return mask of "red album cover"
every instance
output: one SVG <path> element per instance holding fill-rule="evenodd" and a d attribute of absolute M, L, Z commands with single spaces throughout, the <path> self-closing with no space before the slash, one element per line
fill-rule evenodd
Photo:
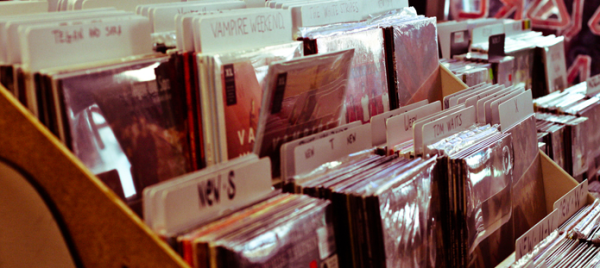
<path fill-rule="evenodd" d="M 263 89 L 269 65 L 274 62 L 296 58 L 303 55 L 303 47 L 301 42 L 292 42 L 285 44 L 272 46 L 256 50 L 244 51 L 221 55 L 214 55 L 215 69 L 215 75 L 220 75 L 216 91 L 222 96 L 218 109 L 219 115 L 220 140 L 222 147 L 226 145 L 227 159 L 233 159 L 253 152 L 257 133 L 259 113 L 263 97 Z"/>
<path fill-rule="evenodd" d="M 397 91 L 400 107 L 423 100 L 427 99 L 431 102 L 442 98 L 441 93 L 435 87 L 435 82 L 439 74 L 439 66 L 436 18 L 427 18 L 422 20 L 409 21 L 399 25 L 393 26 L 394 44 L 395 70 L 397 85 Z"/>
<path fill-rule="evenodd" d="M 364 123 L 369 122 L 372 116 L 386 112 L 390 110 L 386 67 L 386 63 L 383 32 L 381 28 L 377 28 L 364 31 L 351 33 L 341 32 L 332 36 L 318 37 L 316 40 L 318 52 L 322 53 L 338 51 L 345 49 L 354 48 L 355 52 L 353 60 L 350 67 L 350 72 L 345 103 L 346 109 L 345 114 L 347 123 L 360 120 Z"/>
<path fill-rule="evenodd" d="M 254 68 L 250 62 L 240 62 L 222 66 L 221 78 L 223 91 L 222 91 L 226 124 L 227 150 L 229 160 L 247 154 L 252 153 L 255 141 L 256 131 L 258 123 L 259 110 L 262 99 L 262 89 L 257 79 Z"/>

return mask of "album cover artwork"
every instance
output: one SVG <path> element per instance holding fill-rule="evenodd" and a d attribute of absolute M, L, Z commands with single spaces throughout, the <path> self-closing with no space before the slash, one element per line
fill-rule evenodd
<path fill-rule="evenodd" d="M 441 92 L 435 88 L 435 84 L 439 71 L 436 18 L 427 18 L 420 20 L 410 21 L 399 25 L 393 26 L 393 40 L 394 72 L 396 80 L 396 89 L 398 97 L 398 105 L 403 106 L 426 99 L 432 102 L 436 100 L 442 99 Z"/>
<path fill-rule="evenodd" d="M 350 67 L 350 74 L 349 78 L 345 104 L 347 110 L 345 114 L 347 123 L 353 122 L 359 120 L 364 123 L 369 122 L 372 116 L 386 112 L 390 110 L 387 79 L 383 32 L 381 28 L 370 29 L 370 30 L 342 32 L 329 36 L 320 37 L 316 39 L 317 47 L 319 53 L 332 52 L 351 48 L 355 48 L 355 54 Z"/>

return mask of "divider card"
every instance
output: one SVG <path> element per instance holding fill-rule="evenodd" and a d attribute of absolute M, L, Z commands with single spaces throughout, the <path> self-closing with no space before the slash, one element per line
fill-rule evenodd
<path fill-rule="evenodd" d="M 294 150 L 294 159 L 296 174 L 302 174 L 311 171 L 325 163 L 333 161 L 349 155 L 353 153 L 372 148 L 371 127 L 369 123 L 350 129 L 346 131 L 331 135 L 325 138 L 312 141 L 296 147 Z"/>
<path fill-rule="evenodd" d="M 236 13 L 228 13 L 203 16 L 198 19 L 196 26 L 198 30 L 194 35 L 195 37 L 194 44 L 196 51 L 209 53 L 210 52 L 229 51 L 238 50 L 244 48 L 256 48 L 268 45 L 285 43 L 292 41 L 292 34 L 291 30 L 292 26 L 290 12 L 285 10 L 267 9 L 247 9 L 246 12 Z"/>
<path fill-rule="evenodd" d="M 439 100 L 435 102 L 431 103 L 390 118 L 386 120 L 387 129 L 386 130 L 386 135 L 388 150 L 391 150 L 393 146 L 394 146 L 407 141 L 413 138 L 413 124 L 422 118 L 432 115 L 441 111 L 441 104 Z M 382 131 L 380 129 L 376 131 Z"/>
<path fill-rule="evenodd" d="M 270 161 L 267 157 L 256 162 L 246 163 L 224 169 L 219 169 L 208 174 L 204 174 L 170 189 L 166 189 L 158 198 L 162 199 L 162 211 L 164 211 L 164 221 L 155 217 L 159 225 L 154 226 L 159 233 L 168 234 L 175 234 L 196 226 L 201 223 L 210 221 L 222 216 L 228 212 L 234 211 L 265 198 L 269 194 L 273 191 L 270 173 Z"/>
<path fill-rule="evenodd" d="M 472 42 L 471 47 L 472 47 L 476 44 L 486 44 L 486 46 L 489 41 L 489 37 L 495 35 L 504 34 L 504 24 L 500 23 L 496 24 L 493 24 L 474 28 L 472 32 Z"/>
<path fill-rule="evenodd" d="M 521 34 L 528 31 L 532 31 L 530 27 L 525 27 L 526 25 L 530 25 L 530 23 L 526 23 L 526 21 L 522 20 L 505 20 L 504 23 L 504 32 L 508 38 L 509 37 L 515 35 Z"/>
<path fill-rule="evenodd" d="M 101 9 L 94 9 L 87 11 L 70 12 L 52 13 L 45 13 L 24 15 L 20 15 L 0 17 L 0 45 L 6 48 L 8 48 L 8 39 L 7 41 L 8 32 L 5 26 L 8 22 L 27 21 L 40 20 L 52 18 L 64 18 L 73 14 L 83 13 L 100 12 L 106 11 L 115 10 L 114 8 L 103 8 Z M 8 49 L 3 49 L 0 52 L 0 63 L 5 63 L 8 58 Z"/>
<path fill-rule="evenodd" d="M 599 75 L 593 76 L 589 78 L 586 82 L 586 93 L 585 91 L 586 96 L 591 97 L 597 95 L 599 92 L 600 94 L 600 73 Z"/>
<path fill-rule="evenodd" d="M 86 12 L 82 13 L 78 12 L 74 12 L 61 16 L 49 18 L 29 20 L 13 21 L 8 22 L 5 26 L 5 31 L 7 39 L 7 47 L 10 52 L 7 58 L 7 63 L 12 64 L 17 64 L 22 62 L 22 46 L 20 43 L 20 35 L 25 31 L 28 26 L 43 24 L 49 24 L 53 23 L 58 26 L 70 23 L 77 20 L 103 19 L 122 16 L 131 16 L 134 14 L 122 11 L 110 10 L 112 11 L 92 12 Z"/>
<path fill-rule="evenodd" d="M 182 2 L 182 0 L 129 0 L 125 1 L 121 0 L 84 0 L 82 5 L 82 9 L 98 8 L 105 7 L 114 7 L 119 10 L 122 10 L 134 12 L 138 5 L 143 5 L 164 3 L 173 2 Z"/>
<path fill-rule="evenodd" d="M 488 100 L 484 103 L 485 117 L 485 124 L 492 124 L 493 116 L 491 109 L 492 103 L 498 100 L 506 97 L 510 97 L 518 95 L 521 92 L 515 91 L 511 91 L 496 98 L 493 98 Z"/>
<path fill-rule="evenodd" d="M 21 42 L 24 46 L 23 61 L 24 68 L 34 72 L 44 68 L 57 67 L 80 63 L 152 53 L 152 47 L 150 37 L 150 27 L 148 19 L 140 16 L 135 16 L 127 19 L 119 18 L 96 19 L 92 21 L 75 22 L 62 26 L 57 26 L 53 24 L 30 26 L 21 37 Z M 118 42 L 119 46 L 113 46 Z"/>
<path fill-rule="evenodd" d="M 293 32 L 295 33 L 299 27 L 303 27 L 318 26 L 337 23 L 357 21 L 361 20 L 364 15 L 364 7 L 361 0 L 335 0 L 337 1 L 319 2 L 312 2 L 295 5 L 290 7 L 292 13 L 293 23 Z"/>
<path fill-rule="evenodd" d="M 457 133 L 463 131 L 476 124 L 475 115 L 476 109 L 472 106 L 460 110 L 447 116 L 445 116 L 422 126 L 422 143 L 415 143 L 415 155 L 425 155 L 429 153 L 427 146 L 447 137 Z"/>
<path fill-rule="evenodd" d="M 246 8 L 246 4 L 244 2 L 231 0 L 232 1 L 214 2 L 208 2 L 204 1 L 194 2 L 184 2 L 184 5 L 178 4 L 176 5 L 162 6 L 151 8 L 151 16 L 149 16 L 152 23 L 153 29 L 152 27 L 153 32 L 158 32 L 175 31 L 175 16 L 179 14 L 196 13 L 216 10 L 237 9 Z"/>
<path fill-rule="evenodd" d="M 429 100 L 425 100 L 415 103 L 381 114 L 376 115 L 371 117 L 372 135 L 373 140 L 372 142 L 373 146 L 377 146 L 386 144 L 387 140 L 387 120 L 393 117 L 409 111 L 423 106 L 427 104 Z M 381 131 L 385 129 L 385 132 Z"/>
<path fill-rule="evenodd" d="M 534 247 L 547 237 L 554 231 L 562 224 L 559 219 L 559 210 L 554 210 L 548 215 L 543 219 L 535 225 L 528 231 L 516 240 L 515 245 L 515 261 L 520 259 L 527 254 L 533 251 Z"/>
<path fill-rule="evenodd" d="M 499 120 L 501 126 L 500 130 L 505 130 L 509 129 L 516 124 L 522 121 L 534 113 L 533 109 L 532 100 L 532 94 L 531 90 L 528 90 L 499 104 L 497 109 Z"/>
<path fill-rule="evenodd" d="M 446 59 L 450 59 L 454 56 L 452 46 L 453 43 L 457 43 L 461 44 L 466 42 L 467 46 L 466 50 L 460 52 L 468 52 L 468 44 L 470 40 L 469 32 L 467 27 L 468 25 L 467 21 L 463 21 L 459 22 L 455 21 L 449 21 L 447 22 L 439 23 L 437 26 L 438 32 L 438 36 L 442 58 Z"/>
<path fill-rule="evenodd" d="M 490 100 L 495 99 L 499 97 L 507 94 L 517 89 L 513 86 L 510 87 L 502 90 L 497 91 L 497 92 L 492 94 L 477 101 L 476 107 L 477 109 L 477 122 L 481 124 L 485 124 L 486 120 L 485 113 L 485 103 Z"/>
<path fill-rule="evenodd" d="M 364 14 L 363 19 L 368 19 L 370 14 L 376 14 L 386 12 L 392 10 L 404 8 L 409 6 L 408 0 L 379 0 L 375 1 L 369 0 L 363 0 L 363 9 L 366 13 Z"/>
<path fill-rule="evenodd" d="M 296 172 L 295 161 L 295 151 L 296 147 L 309 143 L 315 142 L 316 140 L 325 139 L 330 136 L 340 133 L 345 132 L 353 128 L 358 127 L 363 125 L 360 121 L 356 121 L 351 123 L 344 125 L 319 133 L 312 135 L 296 140 L 283 144 L 280 150 L 281 162 L 281 175 L 284 180 L 292 177 L 299 174 Z"/>
<path fill-rule="evenodd" d="M 48 1 L 10 1 L 8 2 L 0 2 L 0 16 L 15 15 L 29 14 L 36 13 L 41 13 L 48 12 Z"/>
<path fill-rule="evenodd" d="M 462 104 L 446 110 L 441 112 L 435 113 L 429 116 L 424 117 L 420 119 L 413 123 L 412 129 L 413 135 L 413 145 L 419 144 L 423 144 L 422 137 L 423 139 L 422 133 L 422 129 L 425 124 L 432 122 L 440 118 L 444 117 L 461 110 L 466 107 Z M 417 152 L 415 148 L 415 153 Z"/>
<path fill-rule="evenodd" d="M 458 97 L 457 98 L 457 104 L 465 104 L 466 107 L 466 102 L 469 98 L 474 97 L 476 97 L 480 95 L 488 92 L 492 92 L 496 91 L 501 87 L 498 85 L 489 85 L 491 86 L 484 87 L 479 90 L 477 90 L 468 94 L 462 95 Z"/>
<path fill-rule="evenodd" d="M 588 186 L 588 180 L 585 180 L 576 187 L 570 191 L 565 195 L 556 201 L 553 206 L 553 209 L 559 211 L 559 222 L 562 223 L 568 219 L 584 206 L 587 204 L 587 200 L 589 191 Z"/>
<path fill-rule="evenodd" d="M 495 85 L 495 86 L 485 91 L 470 97 L 466 99 L 464 103 L 466 107 L 472 106 L 476 106 L 478 100 L 482 99 L 488 96 L 492 95 L 505 89 L 505 85 Z"/>
<path fill-rule="evenodd" d="M 479 88 L 488 85 L 485 83 L 480 83 L 482 84 L 475 85 L 466 89 L 459 91 L 444 97 L 443 100 L 443 109 L 447 109 L 450 108 L 450 98 L 464 94 L 465 94 L 468 92 L 470 92 Z"/>
<path fill-rule="evenodd" d="M 492 87 L 494 85 L 489 85 L 489 84 L 482 87 L 480 87 L 472 91 L 466 92 L 450 98 L 450 106 L 448 107 L 453 107 L 459 104 L 463 104 L 458 100 L 463 100 L 465 99 L 461 99 L 465 96 L 472 96 L 473 94 L 477 94 L 482 92 Z"/>

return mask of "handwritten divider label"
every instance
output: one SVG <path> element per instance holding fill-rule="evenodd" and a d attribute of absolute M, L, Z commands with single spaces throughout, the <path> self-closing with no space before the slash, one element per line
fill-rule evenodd
<path fill-rule="evenodd" d="M 465 130 L 472 126 L 476 123 L 475 114 L 476 108 L 472 106 L 467 108 L 466 108 L 423 125 L 422 136 L 423 134 L 422 144 L 415 144 L 415 153 L 417 154 L 421 152 L 426 155 L 429 151 L 425 146 L 432 144 L 444 138 Z M 417 151 L 417 147 L 421 148 Z"/>
<path fill-rule="evenodd" d="M 588 96 L 592 96 L 597 94 L 600 93 L 600 74 L 599 74 L 589 78 L 586 82 L 587 86 L 586 95 Z"/>
<path fill-rule="evenodd" d="M 292 8 L 292 13 L 294 17 L 299 16 L 301 19 L 301 23 L 295 26 L 299 27 L 303 27 L 318 26 L 336 23 L 348 22 L 361 20 L 364 12 L 362 2 L 358 0 L 352 0 L 350 1 L 336 1 L 332 2 L 310 3 L 300 6 Z"/>
<path fill-rule="evenodd" d="M 413 138 L 413 124 L 419 119 L 436 113 L 441 111 L 441 101 L 437 101 L 412 110 L 393 117 L 387 119 L 387 128 L 386 133 L 388 145 L 388 151 L 392 147 L 401 143 L 408 141 Z"/>
<path fill-rule="evenodd" d="M 32 26 L 22 38 L 22 43 L 26 44 L 23 55 L 23 64 L 25 69 L 34 72 L 44 68 L 57 67 L 100 60 L 106 60 L 151 53 L 152 49 L 150 37 L 150 25 L 148 19 L 143 17 L 132 17 L 126 20 L 112 19 L 97 20 L 95 22 L 61 26 L 46 25 Z M 118 47 L 113 46 L 118 43 Z"/>
<path fill-rule="evenodd" d="M 318 133 L 283 144 L 280 150 L 280 154 L 282 157 L 282 179 L 290 178 L 297 175 L 296 171 L 294 158 L 295 148 L 301 145 L 312 142 L 319 139 L 323 139 L 335 134 L 343 132 L 355 127 L 362 126 L 362 122 L 356 121 L 351 123 L 347 124 L 322 132 Z"/>
<path fill-rule="evenodd" d="M 349 155 L 353 153 L 368 149 L 372 147 L 371 128 L 370 124 L 364 124 L 364 125 L 350 129 L 346 131 L 339 133 L 298 146 L 294 150 L 294 157 L 296 174 L 302 174 L 308 172 L 325 163 L 336 160 Z"/>
<path fill-rule="evenodd" d="M 192 2 L 185 5 L 177 6 L 172 6 L 156 7 L 153 12 L 153 32 L 158 32 L 175 31 L 175 25 L 174 21 L 177 14 L 182 14 L 195 13 L 219 10 L 237 9 L 246 8 L 246 4 L 241 1 L 229 1 L 221 3 L 206 3 L 200 2 L 196 3 Z"/>
<path fill-rule="evenodd" d="M 262 47 L 269 45 L 290 42 L 292 37 L 292 29 L 291 14 L 289 10 L 264 9 L 253 10 L 248 8 L 248 12 L 237 12 L 209 15 L 198 20 L 200 33 L 200 38 L 199 42 L 195 43 L 196 50 L 203 53 L 234 50 L 238 49 Z"/>
<path fill-rule="evenodd" d="M 505 34 L 504 33 L 504 25 L 502 24 L 491 24 L 493 25 L 488 25 L 474 28 L 473 33 L 472 44 L 476 44 L 485 43 L 489 42 L 489 37 L 493 35 Z"/>
<path fill-rule="evenodd" d="M 542 220 L 535 225 L 527 232 L 517 239 L 515 246 L 515 260 L 518 260 L 533 250 L 533 248 L 546 238 L 550 234 L 559 227 L 562 222 L 560 219 L 560 211 L 556 209 L 547 216 Z"/>
<path fill-rule="evenodd" d="M 391 10 L 404 8 L 409 6 L 408 0 L 374 0 L 376 1 L 370 0 L 363 0 L 363 6 L 365 7 L 362 9 L 368 11 L 364 14 L 363 18 L 368 18 L 370 14 L 374 14 L 386 12 Z"/>
<path fill-rule="evenodd" d="M 387 140 L 386 138 L 387 130 L 387 119 L 388 119 L 401 114 L 420 107 L 427 104 L 429 100 L 424 100 L 419 102 L 398 108 L 388 112 L 371 117 L 372 135 L 373 143 L 372 141 L 373 146 L 376 146 L 385 144 Z M 381 131 L 386 128 L 386 131 Z"/>
<path fill-rule="evenodd" d="M 559 219 L 561 223 L 568 219 L 580 209 L 587 204 L 588 188 L 588 181 L 586 180 L 579 185 L 570 191 L 554 203 L 553 208 L 554 209 L 559 211 Z"/>
<path fill-rule="evenodd" d="M 506 36 L 510 36 L 518 34 L 524 31 L 523 22 L 522 20 L 512 20 L 510 21 L 505 21 L 504 24 L 504 31 L 506 35 Z"/>
<path fill-rule="evenodd" d="M 222 216 L 229 211 L 234 211 L 262 199 L 272 191 L 270 158 L 266 157 L 256 161 L 247 162 L 234 166 L 217 169 L 212 172 L 205 173 L 195 178 L 166 191 L 162 194 L 164 210 L 164 225 L 158 228 L 168 234 L 176 233 Z"/>
<path fill-rule="evenodd" d="M 507 130 L 519 122 L 523 120 L 534 113 L 533 109 L 532 94 L 531 90 L 527 90 L 518 95 L 498 105 L 499 118 L 501 130 Z"/>

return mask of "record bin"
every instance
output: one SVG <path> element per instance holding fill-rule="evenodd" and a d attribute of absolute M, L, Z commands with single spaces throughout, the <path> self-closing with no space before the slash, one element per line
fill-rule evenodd
<path fill-rule="evenodd" d="M 0 84 L 0 161 L 20 171 L 51 211 L 76 266 L 91 267 L 190 267 L 137 216 L 107 187 L 82 164 L 65 146 L 4 88 Z M 459 80 L 445 67 L 441 66 L 435 85 L 442 93 L 442 97 L 467 88 L 465 84 Z M 557 177 L 556 180 L 565 180 L 569 177 Z M 0 205 L 5 201 L 0 195 Z"/>

